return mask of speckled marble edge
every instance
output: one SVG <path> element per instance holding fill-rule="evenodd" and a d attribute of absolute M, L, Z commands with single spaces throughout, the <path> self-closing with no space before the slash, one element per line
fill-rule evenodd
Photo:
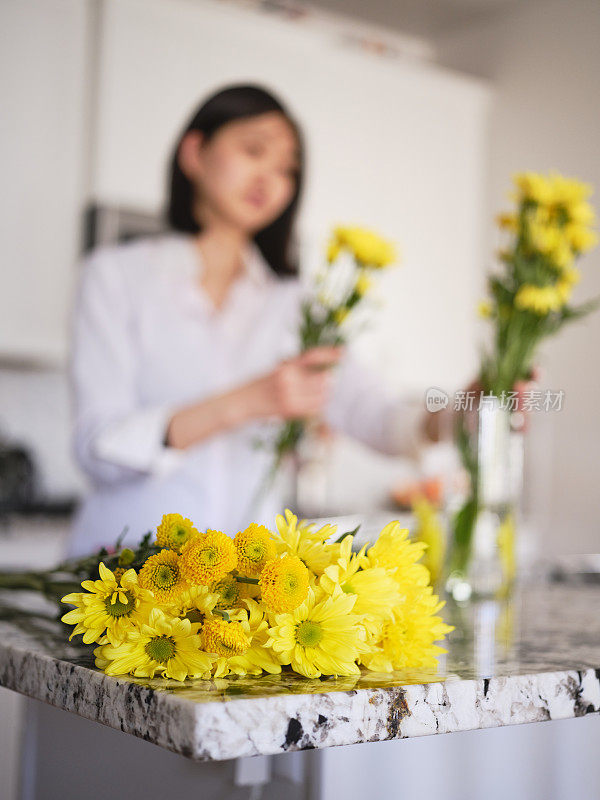
<path fill-rule="evenodd" d="M 403 738 L 580 716 L 600 710 L 600 670 L 591 669 L 550 672 L 475 680 L 452 678 L 433 683 L 315 694 L 293 694 L 197 703 L 57 659 L 42 653 L 30 652 L 4 644 L 0 656 L 0 685 L 141 738 L 195 760 L 206 761 Z"/>
<path fill-rule="evenodd" d="M 600 670 L 586 669 L 474 680 L 451 678 L 440 682 L 376 689 L 363 689 L 325 694 L 282 696 L 265 699 L 242 699 L 222 705 L 208 704 L 197 710 L 193 757 L 202 760 L 213 760 L 413 737 L 580 716 L 600 711 Z"/>
<path fill-rule="evenodd" d="M 123 679 L 107 676 L 103 673 L 70 663 L 39 652 L 25 650 L 3 643 L 0 649 L 0 685 L 59 708 L 133 735 L 188 757 L 194 757 L 193 747 L 195 724 L 195 704 L 184 702 L 172 694 L 158 692 Z"/>

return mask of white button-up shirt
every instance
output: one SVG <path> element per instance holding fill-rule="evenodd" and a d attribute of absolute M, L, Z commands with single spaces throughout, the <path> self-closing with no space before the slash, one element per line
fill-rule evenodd
<path fill-rule="evenodd" d="M 232 285 L 223 306 L 217 310 L 200 285 L 201 258 L 191 236 L 175 233 L 97 249 L 84 260 L 74 316 L 70 369 L 74 406 L 74 451 L 79 464 L 92 481 L 92 490 L 77 512 L 67 555 L 86 554 L 104 544 L 111 545 L 125 526 L 130 527 L 126 542 L 137 543 L 141 535 L 156 526 L 164 513 L 177 512 L 192 519 L 199 529 L 216 528 L 232 535 L 253 520 L 272 526 L 283 501 L 280 480 L 252 506 L 273 460 L 272 449 L 257 446 L 257 440 L 272 440 L 280 421 L 256 421 L 209 437 L 183 451 L 164 446 L 165 431 L 172 414 L 183 406 L 223 392 L 269 371 L 283 359 L 297 354 L 302 288 L 298 278 L 281 279 L 272 272 L 257 246 L 251 242 L 244 254 L 244 269 Z M 387 394 L 378 379 L 346 354 L 335 371 L 334 386 L 323 418 L 332 426 L 381 451 L 393 454 L 415 453 L 418 444 L 417 421 L 422 411 L 414 402 Z"/>

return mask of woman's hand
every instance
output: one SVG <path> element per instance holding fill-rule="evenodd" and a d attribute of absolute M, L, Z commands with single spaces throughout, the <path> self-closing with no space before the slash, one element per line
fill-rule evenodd
<path fill-rule="evenodd" d="M 281 363 L 270 373 L 254 382 L 248 386 L 250 408 L 254 409 L 254 416 L 275 416 L 285 420 L 319 415 L 328 401 L 331 389 L 332 376 L 329 368 L 337 364 L 343 353 L 343 347 L 316 347 Z"/>
<path fill-rule="evenodd" d="M 320 414 L 329 398 L 332 377 L 328 368 L 337 364 L 344 350 L 339 347 L 317 347 L 281 363 L 270 373 L 233 389 L 221 395 L 213 396 L 175 412 L 167 427 L 165 442 L 170 447 L 184 449 L 220 432 L 236 427 L 253 419 L 275 416 L 285 420 L 292 418 L 303 418 Z"/>

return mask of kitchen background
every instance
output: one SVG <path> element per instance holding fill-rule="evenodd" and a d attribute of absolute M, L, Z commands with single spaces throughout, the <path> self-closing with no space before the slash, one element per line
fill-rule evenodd
<path fill-rule="evenodd" d="M 307 270 L 318 262 L 329 226 L 340 221 L 372 225 L 399 242 L 403 264 L 386 278 L 380 292 L 387 300 L 374 326 L 355 344 L 360 356 L 380 370 L 392 388 L 421 396 L 429 385 L 451 393 L 465 386 L 474 374 L 483 327 L 474 312 L 498 244 L 492 217 L 504 207 L 511 174 L 518 170 L 555 168 L 600 186 L 597 146 L 600 122 L 593 100 L 598 89 L 600 12 L 594 0 L 441 0 L 361 3 L 357 0 L 323 0 L 318 4 L 208 0 L 3 0 L 0 11 L 4 42 L 0 56 L 3 105 L 1 226 L 3 251 L 0 285 L 0 446 L 5 510 L 19 503 L 28 511 L 64 513 L 80 498 L 86 484 L 70 458 L 68 377 L 69 312 L 84 247 L 159 228 L 166 162 L 175 136 L 198 99 L 231 80 L 258 80 L 282 95 L 305 127 L 308 144 L 308 178 L 300 222 L 302 261 Z M 525 507 L 535 545 L 546 553 L 597 551 L 598 496 L 594 471 L 599 450 L 597 349 L 600 315 L 594 315 L 555 341 L 542 361 L 542 387 L 566 392 L 562 411 L 534 415 L 527 451 Z M 412 479 L 449 470 L 453 461 L 443 445 L 428 449 L 418 464 L 374 455 L 354 443 L 338 439 L 331 458 L 324 512 L 363 512 L 390 504 L 390 491 Z M 599 255 L 593 252 L 582 264 L 584 279 L 575 294 L 588 297 L 600 291 Z"/>

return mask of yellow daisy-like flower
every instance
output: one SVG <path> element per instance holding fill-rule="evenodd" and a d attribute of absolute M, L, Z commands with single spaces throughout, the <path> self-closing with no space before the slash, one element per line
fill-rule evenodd
<path fill-rule="evenodd" d="M 241 574 L 251 577 L 258 576 L 267 562 L 276 557 L 277 553 L 276 547 L 270 530 L 262 525 L 252 523 L 243 531 L 238 532 L 233 540 L 237 551 L 238 561 L 237 568 Z"/>
<path fill-rule="evenodd" d="M 198 634 L 199 624 L 168 615 L 161 609 L 156 607 L 151 610 L 147 620 L 129 630 L 125 639 L 119 645 L 105 644 L 93 650 L 97 657 L 96 663 L 109 675 L 133 674 L 137 677 L 153 677 L 157 674 L 180 681 L 190 678 L 209 678 L 215 657 L 200 649 L 201 641 Z"/>
<path fill-rule="evenodd" d="M 157 534 L 156 539 L 159 546 L 180 552 L 183 545 L 191 539 L 199 535 L 199 532 L 188 518 L 184 518 L 181 514 L 164 514 L 160 524 L 157 528 Z"/>
<path fill-rule="evenodd" d="M 478 314 L 481 318 L 486 319 L 491 318 L 493 311 L 493 306 L 490 300 L 486 299 L 481 299 L 478 304 Z"/>
<path fill-rule="evenodd" d="M 361 656 L 361 661 L 368 669 L 378 672 L 390 672 L 396 670 L 438 670 L 437 654 L 448 652 L 434 643 L 442 638 L 454 628 L 446 624 L 437 613 L 444 605 L 433 592 L 430 586 L 422 587 L 412 585 L 407 587 L 403 601 L 394 607 L 394 620 L 384 623 L 381 640 L 373 650 Z"/>
<path fill-rule="evenodd" d="M 205 533 L 191 539 L 183 545 L 181 552 L 181 560 L 183 576 L 192 585 L 209 585 L 220 580 L 228 573 L 235 569 L 238 561 L 236 548 L 231 538 L 219 531 L 209 529 Z"/>
<path fill-rule="evenodd" d="M 163 604 L 170 603 L 189 586 L 183 577 L 180 557 L 174 550 L 164 549 L 157 554 L 150 556 L 145 562 L 138 575 L 138 580 L 140 585 L 151 592 L 158 603 Z"/>
<path fill-rule="evenodd" d="M 385 619 L 391 619 L 393 607 L 401 600 L 398 584 L 383 567 L 360 567 L 365 561 L 364 554 L 366 546 L 356 555 L 351 552 L 353 537 L 349 535 L 344 538 L 341 544 L 341 552 L 337 563 L 326 568 L 319 582 L 319 586 L 326 594 L 332 596 L 340 588 L 344 593 L 357 596 L 353 612 L 364 617 L 364 624 L 369 632 L 379 631 Z"/>
<path fill-rule="evenodd" d="M 564 303 L 563 294 L 554 286 L 545 286 L 541 287 L 530 284 L 523 284 L 519 289 L 515 297 L 515 305 L 518 309 L 530 311 L 540 316 L 544 316 L 552 311 L 559 310 Z"/>
<path fill-rule="evenodd" d="M 427 586 L 430 578 L 429 572 L 423 564 L 417 563 L 422 556 L 426 546 L 424 542 L 412 542 L 407 528 L 401 528 L 399 521 L 392 521 L 384 527 L 374 545 L 368 549 L 365 559 L 368 566 L 385 568 L 399 585 L 402 592 L 409 586 Z"/>
<path fill-rule="evenodd" d="M 205 622 L 202 628 L 201 637 L 203 649 L 207 652 L 212 653 L 219 657 L 227 658 L 236 655 L 240 655 L 246 652 L 250 646 L 250 640 L 240 621 L 227 621 L 216 618 Z"/>
<path fill-rule="evenodd" d="M 100 580 L 84 580 L 81 585 L 86 591 L 67 594 L 60 601 L 77 606 L 60 617 L 66 624 L 75 624 L 75 628 L 69 637 L 69 641 L 74 635 L 83 634 L 83 642 L 87 644 L 99 641 L 104 633 L 113 646 L 122 640 L 135 620 L 147 613 L 153 602 L 152 594 L 138 584 L 138 577 L 134 569 L 129 569 L 123 574 L 118 582 L 110 569 L 101 561 L 99 567 Z"/>
<path fill-rule="evenodd" d="M 356 662 L 360 655 L 366 654 L 370 648 L 366 643 L 364 629 L 361 624 L 362 617 L 352 613 L 356 600 L 356 595 L 346 594 L 338 587 L 333 594 L 318 601 L 313 590 L 310 589 L 306 600 L 291 613 L 277 615 L 269 632 L 268 647 L 278 654 L 282 664 L 290 664 L 295 671 L 309 678 L 317 678 L 323 675 L 354 675 L 360 672 Z"/>
<path fill-rule="evenodd" d="M 393 243 L 385 239 L 374 231 L 366 228 L 337 226 L 334 230 L 334 240 L 340 248 L 349 250 L 360 265 L 367 268 L 382 268 L 394 262 L 397 256 Z"/>
<path fill-rule="evenodd" d="M 259 584 L 261 591 L 262 601 L 268 610 L 277 613 L 291 611 L 299 606 L 306 598 L 309 585 L 309 571 L 298 557 L 288 555 L 268 562 L 263 570 L 259 579 Z"/>
<path fill-rule="evenodd" d="M 284 554 L 297 555 L 308 568 L 317 575 L 321 575 L 326 567 L 333 563 L 340 553 L 339 545 L 326 543 L 331 536 L 336 533 L 337 525 L 326 525 L 317 530 L 315 523 L 307 524 L 303 521 L 298 521 L 297 517 L 287 508 L 284 516 L 279 514 L 276 518 L 277 531 L 274 536 L 278 554 Z"/>

